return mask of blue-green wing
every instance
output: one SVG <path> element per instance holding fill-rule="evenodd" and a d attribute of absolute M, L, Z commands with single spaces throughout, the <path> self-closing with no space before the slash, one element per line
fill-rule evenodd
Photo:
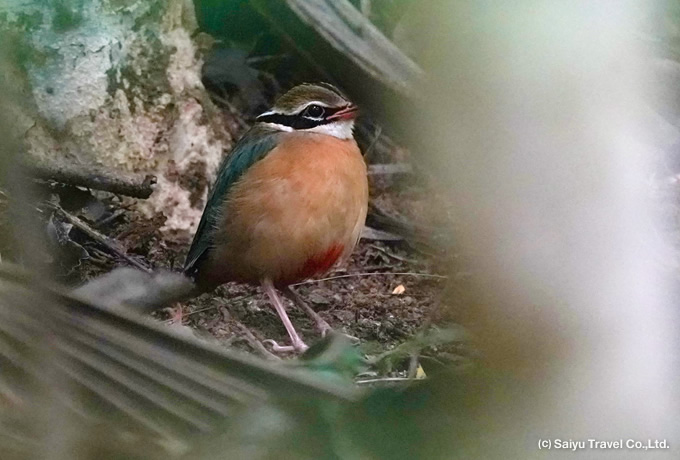
<path fill-rule="evenodd" d="M 278 131 L 259 129 L 255 128 L 250 130 L 241 138 L 232 151 L 225 159 L 220 167 L 216 181 L 212 189 L 185 263 L 184 273 L 193 278 L 200 268 L 201 263 L 209 252 L 213 245 L 213 236 L 221 206 L 233 184 L 254 164 L 266 156 L 277 144 Z"/>

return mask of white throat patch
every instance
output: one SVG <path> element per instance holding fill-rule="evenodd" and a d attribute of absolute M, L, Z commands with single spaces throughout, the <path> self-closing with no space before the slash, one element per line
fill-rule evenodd
<path fill-rule="evenodd" d="M 353 132 L 354 120 L 341 120 L 330 123 L 320 125 L 312 128 L 301 130 L 303 132 L 314 132 L 333 136 L 342 140 L 351 139 L 353 136 Z"/>

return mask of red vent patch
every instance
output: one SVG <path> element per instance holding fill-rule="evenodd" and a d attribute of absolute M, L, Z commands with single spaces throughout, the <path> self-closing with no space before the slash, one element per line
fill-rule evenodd
<path fill-rule="evenodd" d="M 343 252 L 344 250 L 344 245 L 339 244 L 335 244 L 323 253 L 314 256 L 308 259 L 303 266 L 298 275 L 302 279 L 306 279 L 318 274 L 324 273 L 330 269 L 337 261 Z"/>

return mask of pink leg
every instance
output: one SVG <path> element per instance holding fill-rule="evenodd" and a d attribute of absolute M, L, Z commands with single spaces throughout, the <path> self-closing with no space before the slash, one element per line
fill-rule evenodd
<path fill-rule="evenodd" d="M 292 347 L 279 346 L 274 340 L 267 341 L 273 344 L 273 351 L 295 351 L 302 352 L 308 349 L 308 347 L 299 336 L 294 327 L 287 314 L 284 306 L 271 280 L 265 278 L 262 281 L 262 286 L 277 312 L 283 324 L 287 331 L 292 343 Z"/>
<path fill-rule="evenodd" d="M 323 338 L 333 330 L 330 325 L 304 301 L 300 295 L 292 288 L 289 285 L 284 291 L 284 295 L 290 299 L 299 307 L 303 310 L 313 319 L 316 328 Z M 359 339 L 353 336 L 346 334 L 342 334 L 350 340 L 351 342 L 358 343 Z"/>
<path fill-rule="evenodd" d="M 176 304 L 175 308 L 171 308 L 171 315 L 169 321 L 170 324 L 177 324 L 182 325 L 183 323 L 183 311 L 182 304 Z"/>
<path fill-rule="evenodd" d="M 316 328 L 323 338 L 332 330 L 331 326 L 302 299 L 297 293 L 297 292 L 290 287 L 287 287 L 284 291 L 284 295 L 294 302 L 295 304 L 303 310 L 313 319 Z"/>

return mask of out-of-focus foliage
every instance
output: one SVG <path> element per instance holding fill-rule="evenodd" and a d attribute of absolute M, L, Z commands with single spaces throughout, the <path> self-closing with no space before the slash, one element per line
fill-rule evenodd
<path fill-rule="evenodd" d="M 218 436 L 223 423 L 241 424 L 240 414 L 257 414 L 262 407 L 268 413 L 279 411 L 286 418 L 296 419 L 308 407 L 320 408 L 316 417 L 324 418 L 326 413 L 356 401 L 360 392 L 347 377 L 361 364 L 356 352 L 351 346 L 330 340 L 304 365 L 294 366 L 267 362 L 200 342 L 192 335 L 183 334 L 133 314 L 113 299 L 148 298 L 181 276 L 176 274 L 136 275 L 141 282 L 123 282 L 136 274 L 129 269 L 116 270 L 72 295 L 43 283 L 35 277 L 7 264 L 0 264 L 0 360 L 3 370 L 0 383 L 0 458 L 44 458 L 40 453 L 58 444 L 52 459 L 92 458 L 75 452 L 97 452 L 112 455 L 134 454 L 133 458 L 156 458 L 198 449 L 201 435 Z M 271 426 L 271 418 L 252 416 L 253 426 Z M 159 443 L 167 446 L 165 451 L 152 453 L 150 447 Z M 245 446 L 249 440 L 237 436 L 233 446 Z M 117 437 L 122 438 L 117 447 L 109 441 Z M 257 434 L 268 440 L 267 429 Z"/>
<path fill-rule="evenodd" d="M 17 162 L 26 155 L 22 137 L 32 124 L 37 110 L 29 87 L 24 65 L 35 57 L 26 43 L 26 37 L 19 28 L 4 29 L 0 27 L 0 91 L 2 95 L 0 99 L 0 158 L 0 256 L 8 260 L 21 260 L 29 266 L 36 267 L 35 261 L 40 257 L 41 241 L 40 232 L 33 223 L 33 215 L 29 209 L 31 185 L 22 172 Z M 22 197 L 27 201 L 20 203 L 16 200 L 9 200 L 12 194 Z M 33 248 L 24 252 L 23 248 Z"/>
<path fill-rule="evenodd" d="M 652 28 L 646 32 L 653 36 L 663 48 L 669 52 L 676 60 L 680 59 L 680 1 L 676 0 L 666 0 L 659 3 L 659 7 L 654 11 L 651 22 Z"/>
<path fill-rule="evenodd" d="M 201 30 L 209 34 L 218 40 L 228 41 L 231 46 L 239 46 L 251 50 L 259 38 L 266 33 L 266 24 L 257 13 L 251 8 L 249 0 L 196 0 L 194 4 L 198 23 Z"/>

